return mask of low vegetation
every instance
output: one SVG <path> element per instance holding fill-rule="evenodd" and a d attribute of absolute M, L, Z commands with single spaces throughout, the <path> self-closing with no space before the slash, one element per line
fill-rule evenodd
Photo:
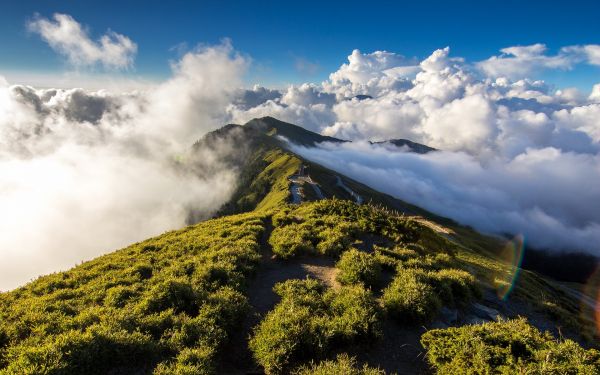
<path fill-rule="evenodd" d="M 337 276 L 337 280 L 343 285 L 360 283 L 366 286 L 373 286 L 379 283 L 381 275 L 381 267 L 377 259 L 371 254 L 354 249 L 350 249 L 342 254 L 342 256 L 335 266 L 340 270 Z"/>
<path fill-rule="evenodd" d="M 275 255 L 281 258 L 288 258 L 298 255 L 316 253 L 326 255 L 337 256 L 348 249 L 356 240 L 365 235 L 371 235 L 376 236 L 386 241 L 398 244 L 410 244 L 436 252 L 452 253 L 454 247 L 449 241 L 440 238 L 430 229 L 412 220 L 397 215 L 393 215 L 385 209 L 369 205 L 357 205 L 349 201 L 336 199 L 305 204 L 293 209 L 289 207 L 280 211 L 274 215 L 273 223 L 276 227 L 269 240 Z"/>
<path fill-rule="evenodd" d="M 427 358 L 438 374 L 573 374 L 590 375 L 600 373 L 600 352 L 593 349 L 585 350 L 572 340 L 556 340 L 550 334 L 541 332 L 527 323 L 524 318 L 514 320 L 495 322 L 479 325 L 472 325 L 441 330 L 431 330 L 423 335 L 421 341 L 427 352 Z"/>
<path fill-rule="evenodd" d="M 247 277 L 254 272 L 259 259 L 259 239 L 264 230 L 264 217 L 256 214 L 247 214 L 209 221 L 151 239 L 78 266 L 69 271 L 46 276 L 12 292 L 0 294 L 0 374 L 94 374 L 121 373 L 204 374 L 214 372 L 222 348 L 248 310 L 247 298 L 243 294 Z"/>
<path fill-rule="evenodd" d="M 370 291 L 359 285 L 343 287 L 338 290 L 327 290 L 322 283 L 312 279 L 305 280 L 290 280 L 276 285 L 274 290 L 282 299 L 257 327 L 250 341 L 250 347 L 257 361 L 264 369 L 267 374 L 286 373 L 303 362 L 324 357 L 332 351 L 351 345 L 366 345 L 380 336 L 379 317 L 378 306 Z"/>
<path fill-rule="evenodd" d="M 326 360 L 317 364 L 305 365 L 301 367 L 294 372 L 295 375 L 385 375 L 384 371 L 380 369 L 371 367 L 364 365 L 361 367 L 357 365 L 355 358 L 350 357 L 346 354 L 341 354 L 337 356 L 336 360 Z"/>

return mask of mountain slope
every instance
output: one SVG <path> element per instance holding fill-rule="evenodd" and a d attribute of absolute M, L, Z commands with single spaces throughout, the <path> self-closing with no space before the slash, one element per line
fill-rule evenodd
<path fill-rule="evenodd" d="M 223 206 L 216 218 L 152 238 L 84 263 L 68 271 L 44 276 L 12 292 L 0 294 L 0 374 L 137 374 L 284 373 L 399 373 L 403 374 L 472 372 L 489 373 L 500 366 L 505 373 L 542 373 L 549 368 L 556 373 L 599 373 L 600 355 L 569 340 L 558 340 L 549 334 L 540 334 L 539 328 L 584 342 L 594 336 L 593 311 L 582 311 L 578 301 L 560 285 L 531 272 L 517 271 L 501 239 L 488 237 L 376 191 L 291 153 L 276 136 L 285 126 L 266 118 L 243 125 L 230 125 L 208 134 L 194 145 L 195 149 L 235 144 L 235 153 L 228 146 L 222 156 L 228 165 L 240 171 L 240 183 L 231 201 Z M 302 204 L 290 204 L 294 187 L 302 188 Z M 493 323 L 497 315 L 509 319 L 525 316 L 529 321 L 517 320 Z M 304 141 L 320 139 L 306 131 L 297 133 Z M 326 199 L 319 199 L 312 185 L 317 184 Z M 497 297 L 510 291 L 509 299 Z M 464 345 L 475 338 L 476 345 Z"/>
<path fill-rule="evenodd" d="M 318 134 L 307 130 L 299 126 L 281 121 L 269 116 L 261 118 L 253 119 L 243 126 L 260 131 L 271 136 L 281 136 L 299 145 L 306 146 L 315 146 L 316 143 L 323 142 L 332 142 L 337 143 L 346 141 L 335 138 Z"/>
<path fill-rule="evenodd" d="M 428 146 L 405 139 L 392 139 L 387 141 L 375 142 L 371 142 L 374 144 L 391 144 L 397 147 L 403 147 L 408 149 L 412 152 L 423 154 L 434 151 L 436 151 L 436 149 Z"/>

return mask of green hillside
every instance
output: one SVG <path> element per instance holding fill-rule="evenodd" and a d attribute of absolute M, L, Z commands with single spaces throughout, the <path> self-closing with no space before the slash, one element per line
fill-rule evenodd
<path fill-rule="evenodd" d="M 515 266 L 503 259 L 504 241 L 477 233 L 386 195 L 291 154 L 264 124 L 259 127 L 230 125 L 204 137 L 195 147 L 240 136 L 247 143 L 242 156 L 232 154 L 228 162 L 240 171 L 240 183 L 231 201 L 224 205 L 215 218 L 132 245 L 60 273 L 44 276 L 11 292 L 0 294 L 0 374 L 312 374 L 518 374 L 600 374 L 600 361 L 593 315 L 582 314 L 579 302 L 564 286 L 531 272 L 522 271 L 514 286 Z M 302 203 L 292 205 L 291 185 L 298 184 Z M 303 169 L 311 178 L 289 179 Z M 508 300 L 500 299 L 496 292 L 512 290 Z M 326 199 L 319 199 L 315 185 Z"/>

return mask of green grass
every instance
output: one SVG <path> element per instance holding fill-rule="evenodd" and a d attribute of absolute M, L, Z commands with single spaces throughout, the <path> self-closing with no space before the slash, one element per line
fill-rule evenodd
<path fill-rule="evenodd" d="M 322 358 L 331 352 L 347 346 L 366 345 L 380 336 L 379 319 L 379 309 L 371 292 L 358 285 L 345 287 L 338 290 L 326 290 L 325 286 L 316 280 L 308 279 L 306 280 L 290 280 L 276 285 L 275 290 L 282 300 L 267 315 L 256 328 L 249 345 L 257 361 L 264 369 L 267 374 L 276 374 L 287 373 L 295 367 L 312 359 Z"/>
<path fill-rule="evenodd" d="M 379 283 L 381 275 L 381 267 L 378 261 L 374 255 L 354 249 L 349 250 L 344 252 L 335 266 L 340 270 L 337 276 L 337 280 L 342 284 L 346 285 L 359 283 L 369 287 L 377 285 Z"/>
<path fill-rule="evenodd" d="M 345 354 L 341 354 L 337 356 L 336 360 L 327 360 L 317 363 L 313 363 L 310 365 L 305 365 L 294 371 L 294 375 L 385 375 L 385 371 L 365 365 L 361 367 L 356 364 L 356 359 Z"/>
<path fill-rule="evenodd" d="M 0 294 L 0 374 L 102 374 L 110 372 L 173 373 L 212 373 L 216 365 L 221 349 L 235 330 L 248 308 L 247 298 L 243 294 L 247 278 L 254 272 L 259 259 L 259 239 L 264 230 L 264 217 L 258 214 L 246 214 L 209 221 L 145 241 L 85 263 L 68 271 L 42 277 L 12 292 Z"/>
<path fill-rule="evenodd" d="M 437 374 L 575 374 L 590 375 L 600 373 L 600 352 L 593 349 L 585 350 L 572 340 L 557 340 L 547 333 L 542 333 L 527 323 L 525 319 L 518 319 L 442 330 L 431 330 L 423 335 L 421 341 L 427 352 L 427 357 Z"/>

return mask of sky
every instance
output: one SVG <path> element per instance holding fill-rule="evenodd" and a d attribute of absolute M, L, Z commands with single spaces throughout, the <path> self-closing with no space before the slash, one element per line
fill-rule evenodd
<path fill-rule="evenodd" d="M 0 234 L 0 290 L 11 289 L 40 275 L 61 270 L 120 247 L 187 224 L 191 214 L 197 219 L 208 218 L 231 198 L 240 180 L 239 160 L 246 160 L 246 144 L 240 134 L 192 149 L 192 145 L 210 131 L 229 123 L 241 124 L 268 115 L 321 134 L 353 141 L 340 144 L 321 144 L 311 148 L 289 145 L 296 153 L 383 192 L 489 234 L 523 236 L 531 247 L 556 252 L 578 251 L 600 256 L 600 45 L 599 4 L 573 1 L 558 6 L 548 2 L 499 1 L 418 3 L 353 2 L 292 5 L 282 2 L 199 3 L 195 2 L 81 2 L 17 1 L 0 4 Z M 421 155 L 386 143 L 367 142 L 404 138 L 433 147 L 439 151 Z"/>
<path fill-rule="evenodd" d="M 430 1 L 426 3 L 411 1 L 368 2 L 348 0 L 342 3 L 325 1 L 284 2 L 278 1 L 219 1 L 207 2 L 171 1 L 111 1 L 93 2 L 24 0 L 3 2 L 0 6 L 0 73 L 19 82 L 31 81 L 50 85 L 52 74 L 70 72 L 72 76 L 104 73 L 96 69 L 79 69 L 76 73 L 34 33 L 27 29 L 26 24 L 37 14 L 49 18 L 55 13 L 69 14 L 88 29 L 93 40 L 110 30 L 126 36 L 137 43 L 136 63 L 117 73 L 141 81 L 166 79 L 170 73 L 169 62 L 178 59 L 182 53 L 200 44 L 214 44 L 228 37 L 240 53 L 251 56 L 252 64 L 245 78 L 246 83 L 277 86 L 308 81 L 320 82 L 339 66 L 354 48 L 366 53 L 383 49 L 421 60 L 433 50 L 450 46 L 454 54 L 472 61 L 482 60 L 509 46 L 544 43 L 552 53 L 565 45 L 599 43 L 600 27 L 597 17 L 600 12 L 600 3 L 593 1 L 576 1 L 562 2 L 497 0 L 475 1 Z M 589 91 L 600 72 L 598 67 L 583 66 L 578 69 L 536 73 L 536 78 L 547 78 L 559 87 L 576 87 Z"/>

